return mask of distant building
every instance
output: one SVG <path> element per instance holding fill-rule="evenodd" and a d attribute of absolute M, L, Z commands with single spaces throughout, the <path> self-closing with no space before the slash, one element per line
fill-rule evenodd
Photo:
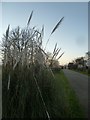
<path fill-rule="evenodd" d="M 84 57 L 86 67 L 90 68 L 90 51 L 88 51 L 85 56 L 85 59 Z"/>
<path fill-rule="evenodd" d="M 68 66 L 69 69 L 72 69 L 74 64 L 73 63 L 69 63 Z"/>
<path fill-rule="evenodd" d="M 87 59 L 86 65 L 89 69 L 90 67 L 90 58 L 88 61 Z"/>
<path fill-rule="evenodd" d="M 79 64 L 78 65 L 78 69 L 82 69 L 83 67 L 83 65 Z"/>

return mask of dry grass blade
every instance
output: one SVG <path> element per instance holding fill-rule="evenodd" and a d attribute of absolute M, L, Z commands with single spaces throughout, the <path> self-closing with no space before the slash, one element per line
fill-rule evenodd
<path fill-rule="evenodd" d="M 48 43 L 50 39 L 51 35 L 51 33 L 49 37 L 49 38 L 46 43 L 44 50 L 45 51 Z"/>
<path fill-rule="evenodd" d="M 56 59 L 56 58 L 59 53 L 61 49 L 61 47 L 59 50 L 59 48 L 55 51 L 54 56 L 53 58 Z"/>
<path fill-rule="evenodd" d="M 33 73 L 33 75 L 34 79 L 37 86 L 37 87 L 39 93 L 44 106 L 45 111 L 48 118 L 48 120 L 50 120 L 50 116 L 48 111 L 44 100 L 39 86 L 37 80 L 34 75 Z"/>
<path fill-rule="evenodd" d="M 51 33 L 52 35 L 55 31 L 59 26 L 62 21 L 63 21 L 64 17 L 61 18 L 61 19 L 54 28 Z"/>
<path fill-rule="evenodd" d="M 59 60 L 62 56 L 64 53 L 64 51 L 58 58 L 57 60 Z"/>
<path fill-rule="evenodd" d="M 57 44 L 56 42 L 55 47 L 53 53 L 54 54 L 56 50 Z"/>
<path fill-rule="evenodd" d="M 10 81 L 10 75 L 9 73 L 8 85 L 8 89 L 9 91 Z"/>
<path fill-rule="evenodd" d="M 60 51 L 60 49 L 58 47 L 53 54 L 53 56 L 52 56 L 50 64 L 52 64 L 53 60 L 57 55 L 58 51 Z"/>
<path fill-rule="evenodd" d="M 58 48 L 54 57 L 55 59 L 59 53 L 61 49 L 61 47 L 59 50 Z"/>
<path fill-rule="evenodd" d="M 52 61 L 53 59 L 56 55 L 59 49 L 60 48 L 57 48 L 52 57 Z"/>
<path fill-rule="evenodd" d="M 32 29 L 34 30 L 36 27 L 35 25 Z"/>
<path fill-rule="evenodd" d="M 39 47 L 41 46 L 38 46 L 41 51 L 48 57 L 49 57 L 45 52 L 44 50 Z"/>
<path fill-rule="evenodd" d="M 42 27 L 42 31 L 41 32 L 42 36 L 44 36 L 44 24 Z"/>
<path fill-rule="evenodd" d="M 8 39 L 8 37 L 10 25 L 8 25 L 8 27 L 6 31 L 6 39 Z"/>
<path fill-rule="evenodd" d="M 44 34 L 44 26 L 43 24 L 42 29 L 40 35 L 38 39 L 40 39 L 40 44 L 38 45 L 42 45 L 42 41 Z"/>
<path fill-rule="evenodd" d="M 32 11 L 29 18 L 27 25 L 28 26 L 29 26 L 33 13 L 33 11 Z"/>
<path fill-rule="evenodd" d="M 63 21 L 64 17 L 61 18 L 61 19 L 54 28 L 51 33 L 48 40 L 47 39 L 46 45 L 44 50 L 45 50 L 47 45 L 49 41 L 51 36 L 59 26 L 62 21 Z"/>

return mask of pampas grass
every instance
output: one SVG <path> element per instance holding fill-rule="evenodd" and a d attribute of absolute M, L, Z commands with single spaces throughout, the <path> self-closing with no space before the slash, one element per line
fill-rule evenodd
<path fill-rule="evenodd" d="M 2 117 L 5 118 L 31 118 L 29 119 L 38 118 L 43 118 L 50 119 L 55 113 L 54 109 L 52 109 L 55 100 L 54 95 L 55 94 L 54 83 L 55 78 L 53 73 L 51 69 L 47 64 L 47 58 L 49 57 L 46 52 L 42 49 L 42 44 L 43 40 L 42 39 L 44 35 L 44 24 L 42 27 L 41 32 L 34 26 L 33 28 L 29 28 L 29 26 L 33 13 L 33 11 L 32 11 L 29 18 L 26 28 L 22 29 L 18 26 L 18 27 L 10 31 L 10 24 L 8 27 L 6 31 L 6 35 L 4 35 L 2 45 L 3 60 L 2 71 L 2 91 L 3 97 L 2 95 L 3 104 L 2 102 L 3 108 L 3 112 Z M 60 50 L 60 49 L 56 50 L 57 45 L 56 43 L 53 53 L 53 56 L 52 61 L 54 57 L 54 56 L 58 54 Z M 53 30 L 51 34 L 55 32 L 62 20 L 62 18 Z"/>

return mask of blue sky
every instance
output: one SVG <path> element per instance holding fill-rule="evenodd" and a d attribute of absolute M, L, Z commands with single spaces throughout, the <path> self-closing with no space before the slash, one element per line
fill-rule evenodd
<path fill-rule="evenodd" d="M 45 28 L 45 32 L 43 42 L 43 46 L 45 46 L 45 44 L 53 28 L 56 24 L 63 16 L 65 17 L 64 20 L 60 26 L 51 37 L 49 42 L 47 46 L 47 51 L 52 52 L 53 49 L 56 42 L 58 43 L 58 47 L 62 48 L 61 49 L 61 54 L 64 50 L 65 52 L 65 53 L 60 60 L 61 65 L 62 64 L 65 64 L 69 62 L 78 57 L 83 56 L 86 54 L 84 53 L 88 51 L 88 3 L 79 2 L 73 3 L 75 2 L 69 2 L 49 3 L 36 3 L 24 2 L 19 3 L 15 2 L 11 3 L 9 2 L 5 3 L 6 2 L 2 3 L 2 33 L 4 33 L 9 23 L 11 27 L 11 29 L 17 27 L 18 25 L 22 27 L 25 27 L 27 23 L 27 21 L 32 10 L 34 10 L 33 19 L 32 17 L 31 26 L 37 25 L 37 28 L 41 29 L 41 28 L 44 23 Z"/>

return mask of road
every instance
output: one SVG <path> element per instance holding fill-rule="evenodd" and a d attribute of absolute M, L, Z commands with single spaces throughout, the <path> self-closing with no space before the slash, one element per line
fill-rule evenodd
<path fill-rule="evenodd" d="M 0 120 L 1 120 L 2 112 L 2 70 L 0 65 Z"/>
<path fill-rule="evenodd" d="M 86 75 L 84 75 L 80 73 L 66 69 L 63 69 L 64 73 L 68 79 L 68 80 L 70 83 L 70 84 L 76 93 L 76 94 L 78 97 L 82 106 L 83 106 L 86 114 L 86 117 L 88 117 L 88 79 L 90 79 L 90 77 L 89 77 Z"/>

